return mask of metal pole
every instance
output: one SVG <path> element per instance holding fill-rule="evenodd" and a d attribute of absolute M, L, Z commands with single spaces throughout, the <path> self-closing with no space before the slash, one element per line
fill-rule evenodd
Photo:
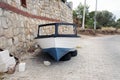
<path fill-rule="evenodd" d="M 94 30 L 96 30 L 96 25 L 97 21 L 96 21 L 97 9 L 97 0 L 96 0 L 95 11 L 94 22 Z"/>
<path fill-rule="evenodd" d="M 84 7 L 83 16 L 82 25 L 82 29 L 85 29 L 85 19 L 86 7 L 86 0 L 84 0 Z"/>

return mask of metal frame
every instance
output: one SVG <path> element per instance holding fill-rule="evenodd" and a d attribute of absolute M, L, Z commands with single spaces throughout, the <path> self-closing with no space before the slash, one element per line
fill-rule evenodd
<path fill-rule="evenodd" d="M 80 37 L 78 36 L 77 35 L 76 25 L 71 23 L 50 23 L 48 24 L 43 24 L 38 26 L 38 33 L 36 38 L 42 38 L 55 37 Z M 73 25 L 73 26 L 75 30 L 75 34 L 58 34 L 58 29 L 59 25 Z M 55 25 L 55 34 L 51 35 L 45 35 L 41 36 L 39 35 L 39 31 L 40 27 L 49 26 L 50 25 Z"/>

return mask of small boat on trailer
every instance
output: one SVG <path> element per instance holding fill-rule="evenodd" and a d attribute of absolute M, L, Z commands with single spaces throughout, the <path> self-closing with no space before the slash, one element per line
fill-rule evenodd
<path fill-rule="evenodd" d="M 38 33 L 36 39 L 35 37 L 37 44 L 38 42 L 38 44 L 42 49 L 43 52 L 46 53 L 50 54 L 56 61 L 60 61 L 60 60 L 64 61 L 66 60 L 70 60 L 72 56 L 76 56 L 77 55 L 77 51 L 76 48 L 78 44 L 78 42 L 80 37 L 78 36 L 77 35 L 76 25 L 71 23 L 50 23 L 48 24 L 43 24 L 38 26 Z"/>

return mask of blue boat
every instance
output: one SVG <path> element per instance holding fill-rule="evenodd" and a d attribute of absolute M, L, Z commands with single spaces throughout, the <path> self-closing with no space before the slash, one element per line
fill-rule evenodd
<path fill-rule="evenodd" d="M 70 60 L 72 56 L 76 56 L 77 55 L 77 51 L 76 48 L 78 44 L 78 42 L 80 37 L 78 36 L 77 35 L 76 25 L 71 23 L 48 23 L 50 24 L 45 24 L 39 25 L 38 29 L 38 33 L 36 39 L 35 37 L 37 44 L 38 42 L 38 45 L 43 49 L 41 50 L 45 53 L 51 54 L 50 55 L 57 61 L 63 60 L 62 61 Z"/>

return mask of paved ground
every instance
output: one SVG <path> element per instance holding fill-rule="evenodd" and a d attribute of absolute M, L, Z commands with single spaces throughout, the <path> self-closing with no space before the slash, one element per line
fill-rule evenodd
<path fill-rule="evenodd" d="M 26 67 L 27 67 L 25 72 L 18 72 L 16 69 L 16 72 L 14 74 L 10 75 L 5 75 L 5 79 L 3 80 L 120 80 L 120 36 L 116 35 L 116 36 L 97 37 L 86 39 L 80 39 L 80 43 L 79 45 L 83 48 L 78 49 L 79 53 L 77 57 L 73 57 L 70 61 L 62 62 L 56 62 L 50 59 L 46 58 L 48 56 L 41 55 L 33 56 L 26 60 Z M 52 64 L 49 66 L 45 66 L 43 63 L 43 59 L 50 60 Z"/>

